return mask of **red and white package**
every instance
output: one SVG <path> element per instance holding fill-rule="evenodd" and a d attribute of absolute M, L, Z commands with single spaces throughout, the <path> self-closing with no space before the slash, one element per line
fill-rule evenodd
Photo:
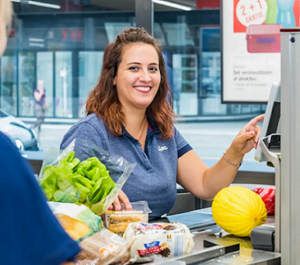
<path fill-rule="evenodd" d="M 193 236 L 188 228 L 184 224 L 178 223 L 173 224 L 165 223 L 131 223 L 127 228 L 123 236 L 125 240 L 131 243 L 131 262 L 144 262 L 153 261 L 159 258 L 169 258 L 189 254 L 192 249 L 194 245 Z"/>

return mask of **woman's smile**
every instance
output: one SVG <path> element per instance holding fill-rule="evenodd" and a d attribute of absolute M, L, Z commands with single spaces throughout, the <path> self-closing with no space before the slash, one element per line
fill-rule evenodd
<path fill-rule="evenodd" d="M 140 92 L 145 93 L 146 93 L 150 92 L 151 88 L 150 86 L 135 86 L 134 88 Z"/>

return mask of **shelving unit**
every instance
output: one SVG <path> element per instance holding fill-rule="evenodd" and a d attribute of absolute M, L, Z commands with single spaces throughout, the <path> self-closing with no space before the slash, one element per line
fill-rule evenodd
<path fill-rule="evenodd" d="M 172 59 L 173 63 L 173 92 L 174 110 L 177 115 L 197 115 L 198 111 L 198 104 L 197 100 L 198 88 L 198 62 L 196 54 L 174 54 Z"/>
<path fill-rule="evenodd" d="M 201 79 L 200 86 L 200 96 L 202 97 L 206 97 L 210 95 L 218 94 L 219 96 L 220 92 L 220 78 L 221 74 L 220 61 L 220 52 L 203 52 L 201 55 L 201 70 L 200 81 Z"/>

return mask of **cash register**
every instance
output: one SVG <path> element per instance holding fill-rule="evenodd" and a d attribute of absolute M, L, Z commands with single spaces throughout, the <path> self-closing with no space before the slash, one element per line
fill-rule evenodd
<path fill-rule="evenodd" d="M 255 160 L 268 163 L 266 164 L 275 168 L 275 183 L 276 187 L 275 206 L 275 223 L 261 226 L 253 229 L 251 235 L 251 242 L 254 248 L 257 249 L 271 251 L 278 251 L 280 247 L 280 197 L 280 183 L 281 149 L 280 119 L 280 83 L 278 82 L 273 83 L 269 98 L 261 131 L 259 142 L 255 155 Z"/>

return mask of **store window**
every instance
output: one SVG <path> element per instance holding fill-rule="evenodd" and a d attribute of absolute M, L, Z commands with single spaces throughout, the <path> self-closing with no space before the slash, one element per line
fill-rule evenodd
<path fill-rule="evenodd" d="M 46 99 L 48 107 L 46 114 L 47 117 L 51 117 L 54 115 L 54 111 L 55 107 L 53 97 L 54 90 L 53 73 L 54 66 L 53 63 L 54 57 L 54 53 L 52 52 L 37 52 L 37 57 L 36 55 L 37 61 L 36 69 L 37 73 L 37 84 L 41 79 L 44 83 L 44 87 L 46 95 Z"/>
<path fill-rule="evenodd" d="M 19 102 L 19 116 L 34 116 L 34 101 L 35 77 L 35 53 L 31 52 L 20 52 L 18 58 L 19 67 L 18 70 L 18 85 L 19 89 L 18 94 Z"/>
<path fill-rule="evenodd" d="M 17 80 L 17 73 L 16 68 L 17 64 L 16 63 L 17 59 L 14 53 L 4 53 L 6 54 L 2 55 L 1 62 L 1 83 L 0 92 L 1 90 L 0 99 L 0 105 L 1 109 L 13 115 L 17 115 Z"/>
<path fill-rule="evenodd" d="M 85 117 L 85 103 L 89 93 L 95 86 L 98 82 L 102 66 L 104 52 L 93 52 L 83 51 L 79 53 L 79 77 L 78 75 L 79 81 L 79 107 L 80 105 L 79 113 L 79 117 Z"/>
<path fill-rule="evenodd" d="M 56 117 L 72 118 L 72 82 L 73 78 L 72 67 L 72 52 L 56 52 L 55 55 L 55 99 Z"/>
<path fill-rule="evenodd" d="M 194 10 L 189 12 L 182 11 L 164 12 L 156 12 L 154 17 L 156 28 L 161 28 L 162 34 L 157 34 L 154 29 L 154 36 L 161 40 L 163 49 L 170 73 L 172 74 L 171 91 L 173 98 L 173 110 L 179 116 L 188 118 L 192 117 L 199 118 L 208 116 L 215 116 L 221 119 L 231 115 L 249 114 L 262 112 L 263 106 L 250 106 L 239 105 L 237 108 L 229 104 L 221 104 L 221 44 L 220 23 L 219 10 Z"/>
<path fill-rule="evenodd" d="M 58 146 L 65 132 L 79 119 L 85 116 L 85 102 L 90 92 L 98 82 L 101 71 L 104 51 L 107 45 L 125 28 L 136 25 L 135 0 L 116 0 L 112 1 L 92 0 L 51 0 L 43 1 L 44 6 L 37 6 L 26 0 L 13 2 L 16 16 L 6 52 L 0 61 L 0 109 L 25 122 L 28 128 L 36 122 L 33 94 L 39 80 L 43 80 L 48 106 L 45 122 L 42 126 L 40 138 L 42 148 L 45 152 L 52 146 Z M 191 0 L 187 2 L 192 6 L 191 12 L 158 5 L 154 6 L 153 36 L 160 41 L 167 66 L 168 79 L 173 100 L 172 107 L 178 118 L 177 126 L 196 151 L 201 157 L 221 156 L 220 148 L 225 150 L 243 123 L 231 123 L 234 133 L 230 131 L 224 140 L 224 135 L 217 139 L 216 135 L 220 134 L 215 123 L 203 124 L 202 121 L 222 120 L 243 115 L 249 117 L 264 111 L 264 105 L 237 105 L 221 104 L 221 74 L 220 21 L 219 10 L 197 10 L 195 3 Z M 207 145 L 212 142 L 220 146 L 214 148 Z M 215 139 L 211 139 L 215 132 Z"/>

